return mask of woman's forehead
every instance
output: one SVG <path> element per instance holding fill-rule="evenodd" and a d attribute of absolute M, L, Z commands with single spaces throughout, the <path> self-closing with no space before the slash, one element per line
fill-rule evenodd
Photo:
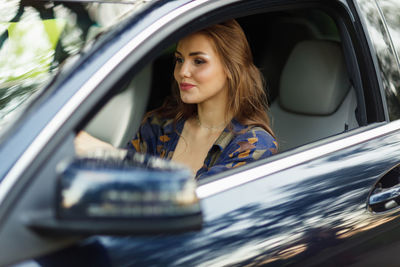
<path fill-rule="evenodd" d="M 216 52 L 214 48 L 214 44 L 211 38 L 206 35 L 202 33 L 194 33 L 192 34 L 187 36 L 182 39 L 178 42 L 177 48 L 177 52 L 182 53 L 189 54 L 195 52 L 202 52 L 208 54 L 213 54 Z"/>

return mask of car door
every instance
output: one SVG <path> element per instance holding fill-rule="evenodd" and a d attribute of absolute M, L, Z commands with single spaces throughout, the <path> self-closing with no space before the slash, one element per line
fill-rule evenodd
<path fill-rule="evenodd" d="M 202 230 L 180 234 L 157 236 L 98 236 L 80 243 L 65 255 L 78 255 L 93 244 L 101 248 L 89 256 L 94 260 L 99 255 L 105 255 L 112 265 L 161 265 L 202 266 L 284 264 L 314 265 L 327 263 L 331 265 L 389 263 L 396 259 L 397 233 L 398 212 L 396 199 L 389 199 L 379 202 L 374 196 L 384 197 L 384 189 L 396 189 L 399 158 L 400 137 L 398 132 L 400 125 L 399 121 L 385 122 L 388 114 L 383 111 L 385 105 L 380 97 L 387 78 L 375 76 L 381 69 L 364 35 L 362 21 L 349 19 L 362 17 L 354 6 L 343 1 L 328 4 L 318 1 L 280 1 L 196 1 L 185 3 L 172 1 L 161 5 L 142 17 L 144 22 L 119 35 L 121 39 L 93 55 L 103 54 L 96 62 L 96 66 L 106 65 L 121 71 L 112 73 L 100 68 L 82 73 L 98 78 L 98 69 L 106 73 L 107 82 L 90 87 L 88 83 L 78 83 L 73 79 L 66 84 L 74 87 L 83 98 L 74 98 L 80 103 L 68 108 L 69 113 L 60 117 L 53 134 L 44 137 L 49 143 L 42 142 L 43 150 L 40 157 L 31 163 L 33 170 L 21 175 L 8 203 L 7 217 L 3 220 L 0 244 L 4 250 L 14 251 L 3 241 L 13 233 L 17 233 L 15 244 L 28 241 L 26 247 L 39 246 L 35 249 L 30 248 L 26 258 L 35 257 L 43 265 L 62 259 L 63 250 L 51 255 L 52 250 L 77 242 L 79 236 L 45 238 L 22 227 L 18 212 L 29 210 L 33 205 L 48 206 L 52 204 L 53 194 L 29 203 L 45 189 L 50 190 L 54 187 L 55 167 L 59 161 L 74 154 L 71 148 L 75 131 L 80 129 L 108 93 L 128 69 L 143 67 L 144 54 L 150 57 L 171 42 L 167 38 L 176 39 L 196 28 L 227 18 L 251 14 L 263 11 L 289 10 L 304 7 L 325 8 L 340 18 L 339 22 L 350 34 L 346 46 L 350 55 L 348 65 L 355 64 L 357 68 L 352 68 L 355 87 L 363 88 L 365 120 L 358 129 L 328 137 L 279 154 L 273 157 L 212 177 L 200 183 L 197 189 L 198 196 L 201 200 L 204 222 Z M 121 57 L 118 65 L 107 65 L 111 57 L 111 51 Z M 19 201 L 15 192 L 27 192 Z M 71 264 L 80 259 L 70 257 Z M 371 257 L 373 251 L 382 257 Z M 58 92 L 66 92 L 66 85 Z M 123 38 L 131 38 L 130 43 Z M 138 46 L 143 42 L 148 46 Z"/>
<path fill-rule="evenodd" d="M 382 192 L 397 191 L 399 155 L 399 122 L 378 122 L 390 119 L 384 95 L 386 85 L 393 82 L 393 75 L 386 75 L 385 68 L 377 63 L 382 57 L 368 41 L 378 36 L 370 37 L 367 33 L 369 28 L 363 28 L 367 19 L 359 6 L 350 3 L 348 7 L 357 19 L 353 26 L 356 30 L 357 39 L 352 39 L 353 43 L 361 43 L 358 53 L 364 53 L 364 61 L 358 61 L 359 68 L 369 74 L 360 81 L 364 88 L 370 87 L 370 91 L 365 91 L 368 126 L 309 144 L 239 170 L 213 177 L 199 185 L 197 192 L 201 199 L 205 221 L 201 232 L 183 234 L 179 236 L 130 238 L 100 237 L 100 241 L 107 249 L 111 259 L 116 265 L 178 265 L 199 266 L 252 265 L 298 265 L 302 266 L 319 265 L 337 266 L 348 265 L 364 266 L 395 265 L 398 259 L 395 252 L 398 247 L 398 205 L 395 197 L 386 198 Z M 377 22 L 382 23 L 375 7 L 371 7 L 369 11 Z M 386 32 L 379 32 L 385 38 L 389 38 Z M 390 60 L 395 60 L 390 53 Z"/>
<path fill-rule="evenodd" d="M 339 266 L 353 264 L 361 266 L 391 265 L 398 260 L 396 252 L 398 245 L 398 211 L 389 205 L 384 213 L 368 204 L 371 192 L 385 178 L 398 177 L 398 169 L 393 169 L 398 163 L 399 123 L 376 126 L 322 145 L 294 152 L 271 161 L 199 186 L 197 190 L 202 205 L 204 216 L 203 229 L 199 232 L 183 234 L 179 236 L 118 238 L 114 237 L 101 237 L 100 240 L 107 249 L 112 261 L 117 265 L 176 265 L 195 266 L 262 265 L 267 264 L 276 265 L 297 264 L 301 266 L 326 265 Z"/>

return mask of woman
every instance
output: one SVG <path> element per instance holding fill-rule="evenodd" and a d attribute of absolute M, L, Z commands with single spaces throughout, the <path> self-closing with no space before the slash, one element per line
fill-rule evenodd
<path fill-rule="evenodd" d="M 137 152 L 155 155 L 183 163 L 191 168 L 198 179 L 272 155 L 277 152 L 277 144 L 269 124 L 266 97 L 263 87 L 263 80 L 259 70 L 253 65 L 251 51 L 243 31 L 235 19 L 206 28 L 194 33 L 179 41 L 175 54 L 175 59 L 173 97 L 165 102 L 162 107 L 147 114 L 136 136 L 128 145 L 129 154 Z"/>

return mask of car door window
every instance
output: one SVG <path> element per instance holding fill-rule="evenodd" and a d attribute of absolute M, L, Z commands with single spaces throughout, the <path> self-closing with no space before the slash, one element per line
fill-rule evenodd
<path fill-rule="evenodd" d="M 398 15 L 400 10 L 400 7 L 395 1 L 391 0 L 385 0 L 381 1 L 378 1 L 377 4 L 380 8 L 385 19 L 386 25 L 391 36 L 394 47 L 395 48 L 398 55 L 400 54 L 400 37 L 399 33 L 400 25 L 400 19 Z"/>
<path fill-rule="evenodd" d="M 245 32 L 252 49 L 256 65 L 261 70 L 266 82 L 266 90 L 269 97 L 270 107 L 269 115 L 277 138 L 280 152 L 288 150 L 326 138 L 350 131 L 366 124 L 364 119 L 367 115 L 360 104 L 364 102 L 362 89 L 354 83 L 355 79 L 352 75 L 357 70 L 349 70 L 345 57 L 350 53 L 343 44 L 340 30 L 332 16 L 319 10 L 303 10 L 265 13 L 236 18 Z M 160 107 L 165 99 L 171 95 L 170 85 L 173 80 L 174 54 L 177 44 L 169 43 L 165 49 L 141 72 L 147 76 L 143 85 L 134 80 L 144 81 L 143 74 L 139 74 L 132 79 L 134 86 L 151 92 L 147 106 L 147 112 Z M 117 109 L 110 109 L 111 103 L 119 103 L 116 95 L 99 113 L 97 117 L 88 124 L 89 133 L 109 143 L 111 138 L 105 136 L 107 131 L 126 138 L 116 146 L 123 148 L 135 134 L 133 127 L 128 127 L 122 132 L 116 132 L 114 128 L 104 129 L 104 125 L 108 125 Z M 258 33 L 260 25 L 264 28 L 263 36 Z M 130 102 L 135 102 L 133 97 Z M 124 112 L 129 112 L 127 107 Z"/>
<path fill-rule="evenodd" d="M 397 4 L 389 4 L 393 1 L 380 1 L 358 0 L 357 2 L 364 21 L 365 21 L 370 38 L 373 46 L 374 51 L 373 55 L 377 60 L 376 67 L 380 74 L 378 77 L 381 86 L 383 101 L 387 102 L 383 107 L 385 109 L 385 120 L 396 120 L 400 118 L 400 101 L 398 95 L 397 88 L 399 88 L 400 80 L 398 60 L 396 56 L 396 49 L 398 53 L 398 43 L 396 42 L 398 33 L 396 30 L 398 27 L 396 16 Z M 387 24 L 381 19 L 386 18 Z M 389 31 L 392 35 L 392 39 L 389 35 Z"/>
<path fill-rule="evenodd" d="M 271 97 L 271 114 L 272 124 L 277 136 L 280 151 L 283 151 L 356 128 L 363 123 L 357 119 L 357 94 L 351 82 L 345 62 L 339 31 L 333 19 L 325 13 L 314 10 L 313 11 L 287 12 L 267 15 L 263 17 L 257 16 L 241 19 L 250 33 L 250 38 L 255 40 L 258 65 L 263 71 L 267 84 L 266 90 Z M 262 38 L 257 37 L 257 25 L 265 25 Z"/>
<path fill-rule="evenodd" d="M 15 123 L 17 118 L 36 95 L 41 94 L 48 84 L 60 71 L 63 64 L 77 54 L 85 47 L 92 45 L 99 36 L 110 29 L 133 11 L 133 7 L 122 5 L 109 7 L 105 4 L 60 3 L 5 1 L 0 4 L 1 15 L 0 26 L 0 133 L 5 131 L 9 126 Z"/>
<path fill-rule="evenodd" d="M 391 86 L 391 90 L 393 94 L 390 94 L 389 103 L 389 110 L 392 120 L 400 118 L 400 111 L 398 110 L 400 100 L 398 92 L 400 85 L 400 64 L 399 60 L 400 50 L 400 19 L 398 15 L 400 11 L 400 6 L 392 0 L 387 0 L 383 1 L 376 1 L 376 3 L 382 13 L 388 32 L 390 35 L 390 42 L 388 39 L 388 43 L 390 43 L 397 60 L 391 60 L 392 64 L 390 68 L 392 74 L 391 78 L 393 85 Z"/>

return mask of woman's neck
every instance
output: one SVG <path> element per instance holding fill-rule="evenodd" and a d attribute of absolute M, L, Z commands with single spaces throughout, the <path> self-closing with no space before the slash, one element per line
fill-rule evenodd
<path fill-rule="evenodd" d="M 225 105 L 213 105 L 210 103 L 204 103 L 202 104 L 198 104 L 197 109 L 197 121 L 200 127 L 205 128 L 211 130 L 220 130 L 224 128 L 229 123 L 232 118 L 231 114 L 227 114 L 226 110 Z"/>

